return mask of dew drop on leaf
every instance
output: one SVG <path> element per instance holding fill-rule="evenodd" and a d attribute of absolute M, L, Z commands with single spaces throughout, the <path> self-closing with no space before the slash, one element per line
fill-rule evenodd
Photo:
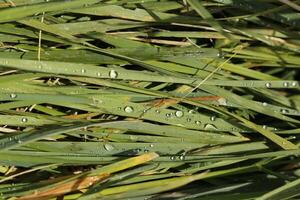
<path fill-rule="evenodd" d="M 113 70 L 110 70 L 109 75 L 110 78 L 114 79 L 118 77 L 118 75 L 117 71 Z"/>
<path fill-rule="evenodd" d="M 126 106 L 124 109 L 125 112 L 128 113 L 132 113 L 134 111 L 133 107 L 129 106 Z"/>

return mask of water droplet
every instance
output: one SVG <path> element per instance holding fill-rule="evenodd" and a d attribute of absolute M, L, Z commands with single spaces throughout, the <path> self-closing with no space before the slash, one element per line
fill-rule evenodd
<path fill-rule="evenodd" d="M 182 154 L 179 158 L 180 160 L 184 160 L 185 158 L 184 154 L 183 156 Z"/>
<path fill-rule="evenodd" d="M 10 98 L 16 98 L 17 96 L 17 94 L 12 93 L 11 95 L 10 93 Z"/>
<path fill-rule="evenodd" d="M 144 151 L 145 153 L 149 152 L 149 150 L 145 149 Z"/>
<path fill-rule="evenodd" d="M 216 119 L 216 117 L 215 116 L 211 116 L 210 119 L 211 121 L 215 121 Z"/>
<path fill-rule="evenodd" d="M 17 142 L 20 144 L 23 142 L 19 139 Z"/>
<path fill-rule="evenodd" d="M 188 113 L 191 114 L 195 114 L 196 113 L 195 110 L 189 110 Z"/>
<path fill-rule="evenodd" d="M 114 146 L 112 144 L 106 143 L 105 145 L 104 143 L 104 148 L 106 151 L 110 151 L 114 150 Z"/>
<path fill-rule="evenodd" d="M 211 124 L 206 124 L 204 127 L 205 130 L 217 130 L 216 126 L 215 126 Z"/>
<path fill-rule="evenodd" d="M 291 86 L 292 85 L 294 87 L 298 86 L 298 82 L 292 82 Z"/>
<path fill-rule="evenodd" d="M 122 108 L 120 107 L 116 108 L 119 110 L 122 110 Z"/>
<path fill-rule="evenodd" d="M 29 120 L 26 118 L 22 118 L 21 121 L 23 123 L 25 123 Z"/>
<path fill-rule="evenodd" d="M 152 144 L 148 145 L 152 148 L 154 147 L 154 144 Z"/>
<path fill-rule="evenodd" d="M 179 117 L 183 117 L 184 113 L 181 111 L 176 111 L 175 114 L 175 116 L 181 118 Z"/>
<path fill-rule="evenodd" d="M 267 125 L 263 125 L 262 127 L 263 129 L 267 129 Z"/>
<path fill-rule="evenodd" d="M 129 106 L 126 106 L 124 109 L 125 112 L 128 113 L 132 113 L 134 111 L 133 107 Z"/>
<path fill-rule="evenodd" d="M 270 88 L 272 86 L 271 83 L 269 83 L 269 82 L 264 85 L 268 88 Z"/>
<path fill-rule="evenodd" d="M 222 105 L 226 106 L 227 104 L 227 100 L 224 98 L 220 98 L 216 101 L 220 104 L 218 105 Z"/>
<path fill-rule="evenodd" d="M 284 82 L 283 85 L 284 87 L 288 87 L 289 85 L 289 83 L 288 82 Z"/>
<path fill-rule="evenodd" d="M 156 113 L 160 113 L 160 111 L 159 110 L 155 110 Z"/>
<path fill-rule="evenodd" d="M 267 102 L 263 102 L 262 104 L 263 106 L 267 106 L 269 104 Z"/>
<path fill-rule="evenodd" d="M 118 77 L 118 75 L 117 71 L 113 70 L 110 70 L 109 75 L 109 77 L 114 79 Z"/>
<path fill-rule="evenodd" d="M 142 150 L 138 148 L 139 149 L 135 149 L 136 152 L 138 153 L 142 151 Z"/>
<path fill-rule="evenodd" d="M 139 138 L 138 137 L 134 135 L 130 135 L 130 140 L 135 141 Z"/>
<path fill-rule="evenodd" d="M 85 69 L 81 69 L 81 73 L 85 73 L 87 71 Z"/>
<path fill-rule="evenodd" d="M 201 124 L 201 121 L 195 121 L 196 124 L 199 125 Z"/>
<path fill-rule="evenodd" d="M 171 160 L 175 160 L 177 158 L 175 156 L 171 156 L 170 159 Z"/>
<path fill-rule="evenodd" d="M 169 118 L 173 115 L 171 113 L 167 113 L 166 116 L 168 118 Z"/>
<path fill-rule="evenodd" d="M 191 122 L 191 118 L 187 118 L 187 122 Z"/>
<path fill-rule="evenodd" d="M 96 73 L 97 77 L 100 77 L 102 75 L 100 74 L 102 73 L 98 72 Z"/>
<path fill-rule="evenodd" d="M 286 109 L 282 109 L 279 111 L 283 114 L 286 114 L 290 112 Z"/>

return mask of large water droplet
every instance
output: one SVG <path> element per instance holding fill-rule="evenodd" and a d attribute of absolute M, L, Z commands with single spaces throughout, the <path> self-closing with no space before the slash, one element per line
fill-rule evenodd
<path fill-rule="evenodd" d="M 175 116 L 181 118 L 179 117 L 183 117 L 184 113 L 181 111 L 176 111 L 175 114 Z"/>
<path fill-rule="evenodd" d="M 264 85 L 268 88 L 270 88 L 272 86 L 271 83 L 269 83 L 269 82 Z"/>
<path fill-rule="evenodd" d="M 124 109 L 125 112 L 128 113 L 132 113 L 134 111 L 133 107 L 129 106 L 126 106 Z"/>
<path fill-rule="evenodd" d="M 17 96 L 17 94 L 12 93 L 11 95 L 10 93 L 10 98 L 16 98 Z"/>
<path fill-rule="evenodd" d="M 104 148 L 106 151 L 110 151 L 114 150 L 114 146 L 112 144 L 106 143 L 104 144 Z"/>
<path fill-rule="evenodd" d="M 288 82 L 284 82 L 283 85 L 284 87 L 288 87 L 289 85 L 289 83 Z"/>
<path fill-rule="evenodd" d="M 22 123 L 25 123 L 29 120 L 27 118 L 23 117 L 21 120 Z"/>
<path fill-rule="evenodd" d="M 211 124 L 206 124 L 204 127 L 205 130 L 217 130 L 216 126 L 215 126 Z"/>
<path fill-rule="evenodd" d="M 109 75 L 109 77 L 114 79 L 118 77 L 118 75 L 117 71 L 113 70 L 110 70 Z"/>

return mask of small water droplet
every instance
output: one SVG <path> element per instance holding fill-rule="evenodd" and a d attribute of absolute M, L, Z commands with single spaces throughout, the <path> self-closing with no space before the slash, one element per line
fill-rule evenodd
<path fill-rule="evenodd" d="M 104 144 L 104 148 L 106 151 L 110 151 L 114 150 L 114 146 L 112 144 L 106 143 Z"/>
<path fill-rule="evenodd" d="M 97 77 L 100 77 L 102 75 L 100 74 L 102 73 L 98 72 L 96 73 Z"/>
<path fill-rule="evenodd" d="M 211 116 L 210 119 L 211 121 L 215 121 L 216 119 L 216 117 L 215 116 Z"/>
<path fill-rule="evenodd" d="M 222 105 L 226 106 L 227 104 L 227 100 L 224 98 L 220 98 L 216 101 L 220 104 L 218 105 Z"/>
<path fill-rule="evenodd" d="M 173 115 L 171 113 L 167 113 L 166 116 L 168 118 L 169 118 Z"/>
<path fill-rule="evenodd" d="M 160 111 L 159 110 L 155 110 L 156 113 L 160 113 Z"/>
<path fill-rule="evenodd" d="M 132 113 L 134 111 L 133 107 L 129 106 L 126 106 L 124 109 L 125 112 L 128 113 Z"/>
<path fill-rule="evenodd" d="M 112 69 L 111 71 L 110 69 L 109 76 L 109 77 L 114 79 L 118 77 L 118 75 L 117 71 L 116 71 Z"/>
<path fill-rule="evenodd" d="M 144 150 L 145 154 L 146 153 L 150 151 L 147 149 Z"/>
<path fill-rule="evenodd" d="M 188 113 L 191 114 L 195 114 L 196 113 L 195 110 L 189 110 Z"/>
<path fill-rule="evenodd" d="M 272 86 L 271 83 L 269 83 L 269 82 L 264 85 L 268 88 L 270 88 Z"/>
<path fill-rule="evenodd" d="M 185 158 L 184 154 L 183 156 L 182 154 L 179 158 L 180 160 L 184 160 Z"/>
<path fill-rule="evenodd" d="M 11 95 L 10 93 L 10 98 L 16 98 L 17 96 L 17 94 L 12 93 Z"/>
<path fill-rule="evenodd" d="M 171 160 L 175 160 L 177 158 L 175 156 L 171 156 L 170 159 Z"/>
<path fill-rule="evenodd" d="M 283 85 L 284 87 L 288 87 L 289 85 L 289 83 L 288 82 L 284 82 Z"/>
<path fill-rule="evenodd" d="M 176 111 L 175 114 L 175 116 L 181 118 L 179 117 L 183 117 L 184 113 L 181 111 Z"/>
<path fill-rule="evenodd" d="M 267 129 L 267 125 L 263 125 L 262 127 L 263 129 Z"/>
<path fill-rule="evenodd" d="M 20 139 L 16 141 L 19 143 L 20 145 L 22 142 Z"/>
<path fill-rule="evenodd" d="M 298 86 L 298 82 L 292 82 L 291 86 L 292 85 L 294 87 Z"/>
<path fill-rule="evenodd" d="M 206 124 L 204 127 L 205 130 L 217 130 L 216 126 L 215 126 L 211 124 Z"/>
<path fill-rule="evenodd" d="M 154 144 L 152 144 L 148 145 L 152 148 L 154 147 Z"/>
<path fill-rule="evenodd" d="M 191 122 L 191 118 L 187 118 L 187 122 Z"/>
<path fill-rule="evenodd" d="M 142 151 L 139 147 L 138 149 L 136 149 L 134 150 L 138 153 Z"/>
<path fill-rule="evenodd" d="M 286 114 L 290 112 L 286 109 L 282 109 L 279 111 L 283 114 Z"/>
<path fill-rule="evenodd" d="M 26 118 L 22 118 L 21 121 L 23 123 L 25 123 L 29 120 Z"/>
<path fill-rule="evenodd" d="M 196 124 L 199 125 L 201 124 L 201 121 L 195 121 Z"/>
<path fill-rule="evenodd" d="M 87 71 L 85 69 L 81 69 L 81 73 L 85 73 Z"/>
<path fill-rule="evenodd" d="M 262 104 L 263 106 L 267 106 L 269 104 L 267 102 L 263 102 Z"/>

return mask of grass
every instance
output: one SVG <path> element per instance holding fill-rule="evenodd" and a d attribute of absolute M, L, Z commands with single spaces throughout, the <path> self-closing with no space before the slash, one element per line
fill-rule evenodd
<path fill-rule="evenodd" d="M 55 199 L 59 200 L 126 199 L 227 200 L 265 200 L 300 199 L 299 137 L 300 96 L 299 83 L 300 49 L 299 30 L 300 24 L 299 1 L 283 0 L 279 1 L 209 0 L 205 1 L 191 0 L 140 0 L 72 0 L 68 1 L 50 0 L 1 0 L 0 6 L 0 199 L 23 200 Z"/>

